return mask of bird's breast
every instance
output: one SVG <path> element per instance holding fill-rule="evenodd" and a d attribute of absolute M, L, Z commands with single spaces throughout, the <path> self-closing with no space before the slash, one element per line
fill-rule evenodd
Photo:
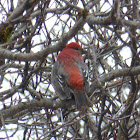
<path fill-rule="evenodd" d="M 69 82 L 70 87 L 78 92 L 84 91 L 84 83 L 83 78 L 80 74 L 80 71 L 73 71 L 75 70 L 71 71 L 69 76 L 69 80 L 70 84 Z"/>

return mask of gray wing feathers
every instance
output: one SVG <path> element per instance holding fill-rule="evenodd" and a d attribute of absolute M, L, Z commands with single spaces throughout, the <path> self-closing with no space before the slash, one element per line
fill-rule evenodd
<path fill-rule="evenodd" d="M 78 61 L 77 64 L 81 70 L 82 77 L 84 78 L 84 86 L 85 92 L 88 92 L 90 87 L 89 85 L 89 81 L 88 68 L 86 64 L 82 61 Z"/>
<path fill-rule="evenodd" d="M 67 83 L 68 78 L 68 74 L 65 73 L 62 67 L 59 63 L 58 60 L 54 65 L 52 69 L 52 73 L 51 77 L 52 83 L 55 89 L 57 94 L 58 94 L 60 99 L 63 100 L 67 99 L 71 99 L 71 91 L 68 85 L 68 81 Z"/>

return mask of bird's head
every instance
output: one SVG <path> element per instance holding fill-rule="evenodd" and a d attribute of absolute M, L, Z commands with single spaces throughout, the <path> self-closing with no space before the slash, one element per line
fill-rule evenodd
<path fill-rule="evenodd" d="M 72 42 L 68 44 L 67 44 L 65 48 L 67 48 L 68 50 L 68 48 L 76 50 L 82 50 L 82 47 L 76 42 Z"/>

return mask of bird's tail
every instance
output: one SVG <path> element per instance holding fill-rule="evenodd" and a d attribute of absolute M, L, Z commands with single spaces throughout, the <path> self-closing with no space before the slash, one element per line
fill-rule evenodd
<path fill-rule="evenodd" d="M 78 92 L 76 92 L 74 95 L 77 109 L 83 111 L 89 109 L 87 108 L 91 106 L 91 105 L 90 101 L 88 97 L 85 93 L 81 92 L 76 93 Z"/>

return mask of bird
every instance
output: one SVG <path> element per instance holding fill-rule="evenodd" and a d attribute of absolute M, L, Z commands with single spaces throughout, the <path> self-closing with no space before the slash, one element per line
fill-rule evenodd
<path fill-rule="evenodd" d="M 91 104 L 87 95 L 88 90 L 89 91 L 88 72 L 88 68 L 86 64 L 84 62 L 81 54 L 80 51 L 82 51 L 82 47 L 76 42 L 72 42 L 68 44 L 67 44 L 63 50 L 59 53 L 57 57 L 57 61 L 54 64 L 51 72 L 51 76 L 52 84 L 58 96 L 61 100 L 66 100 L 74 98 L 76 103 L 76 108 L 79 110 L 84 110 L 88 108 Z"/>

